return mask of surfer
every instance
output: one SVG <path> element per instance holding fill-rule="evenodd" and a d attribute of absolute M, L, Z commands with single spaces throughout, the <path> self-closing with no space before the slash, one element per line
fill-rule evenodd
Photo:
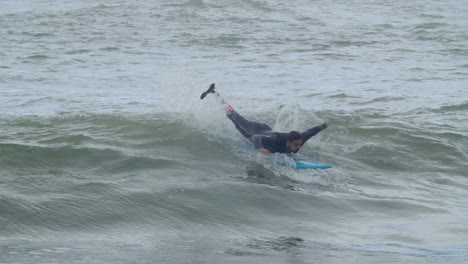
<path fill-rule="evenodd" d="M 321 125 L 313 127 L 301 133 L 297 131 L 291 131 L 288 133 L 275 132 L 268 124 L 258 122 L 250 121 L 241 116 L 238 112 L 234 110 L 232 106 L 228 104 L 221 98 L 221 102 L 225 105 L 226 115 L 232 121 L 239 132 L 245 137 L 253 143 L 255 148 L 260 152 L 264 154 L 269 155 L 276 152 L 281 153 L 297 153 L 307 140 L 314 136 L 329 126 L 327 121 L 324 121 Z M 214 84 L 212 84 L 208 90 L 201 95 L 202 100 L 208 93 L 213 93 L 218 96 L 220 95 L 214 91 Z"/>

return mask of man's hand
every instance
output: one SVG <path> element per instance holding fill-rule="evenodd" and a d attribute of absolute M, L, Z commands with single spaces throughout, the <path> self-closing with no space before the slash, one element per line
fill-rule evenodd
<path fill-rule="evenodd" d="M 256 149 L 263 154 L 267 155 L 271 155 L 272 153 L 268 150 L 264 148 L 258 148 L 260 149 Z"/>
<path fill-rule="evenodd" d="M 325 128 L 329 127 L 329 123 L 328 120 L 323 120 L 323 124 L 325 127 Z"/>

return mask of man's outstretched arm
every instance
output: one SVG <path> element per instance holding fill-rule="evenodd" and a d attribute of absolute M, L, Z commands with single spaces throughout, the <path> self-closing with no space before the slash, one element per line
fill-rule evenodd
<path fill-rule="evenodd" d="M 325 129 L 330 125 L 326 119 L 321 125 L 313 127 L 309 129 L 302 133 L 301 133 L 303 144 L 313 136 L 314 136 L 320 132 L 321 131 Z"/>

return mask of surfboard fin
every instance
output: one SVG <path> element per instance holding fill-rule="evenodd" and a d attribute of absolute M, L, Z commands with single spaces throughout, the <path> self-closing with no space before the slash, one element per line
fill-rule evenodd
<path fill-rule="evenodd" d="M 215 93 L 215 85 L 214 83 L 210 85 L 209 89 L 201 94 L 200 99 L 203 100 L 207 95 L 211 93 Z"/>

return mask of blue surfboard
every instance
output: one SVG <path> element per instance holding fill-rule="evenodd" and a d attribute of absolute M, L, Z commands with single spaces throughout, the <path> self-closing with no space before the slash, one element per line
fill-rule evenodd
<path fill-rule="evenodd" d="M 325 169 L 332 168 L 332 166 L 324 164 L 310 158 L 303 156 L 297 155 L 297 154 L 292 157 L 296 164 L 296 168 L 299 169 Z"/>
<path fill-rule="evenodd" d="M 292 162 L 277 162 L 279 165 L 292 167 L 296 169 L 327 169 L 332 168 L 332 166 L 325 164 L 319 162 L 308 157 L 297 154 L 291 154 L 280 154 L 282 155 L 286 155 L 294 161 L 293 165 Z M 247 151 L 254 153 L 259 153 L 256 149 L 251 146 L 244 145 L 240 143 L 236 142 L 231 142 L 231 145 L 235 148 Z"/>

